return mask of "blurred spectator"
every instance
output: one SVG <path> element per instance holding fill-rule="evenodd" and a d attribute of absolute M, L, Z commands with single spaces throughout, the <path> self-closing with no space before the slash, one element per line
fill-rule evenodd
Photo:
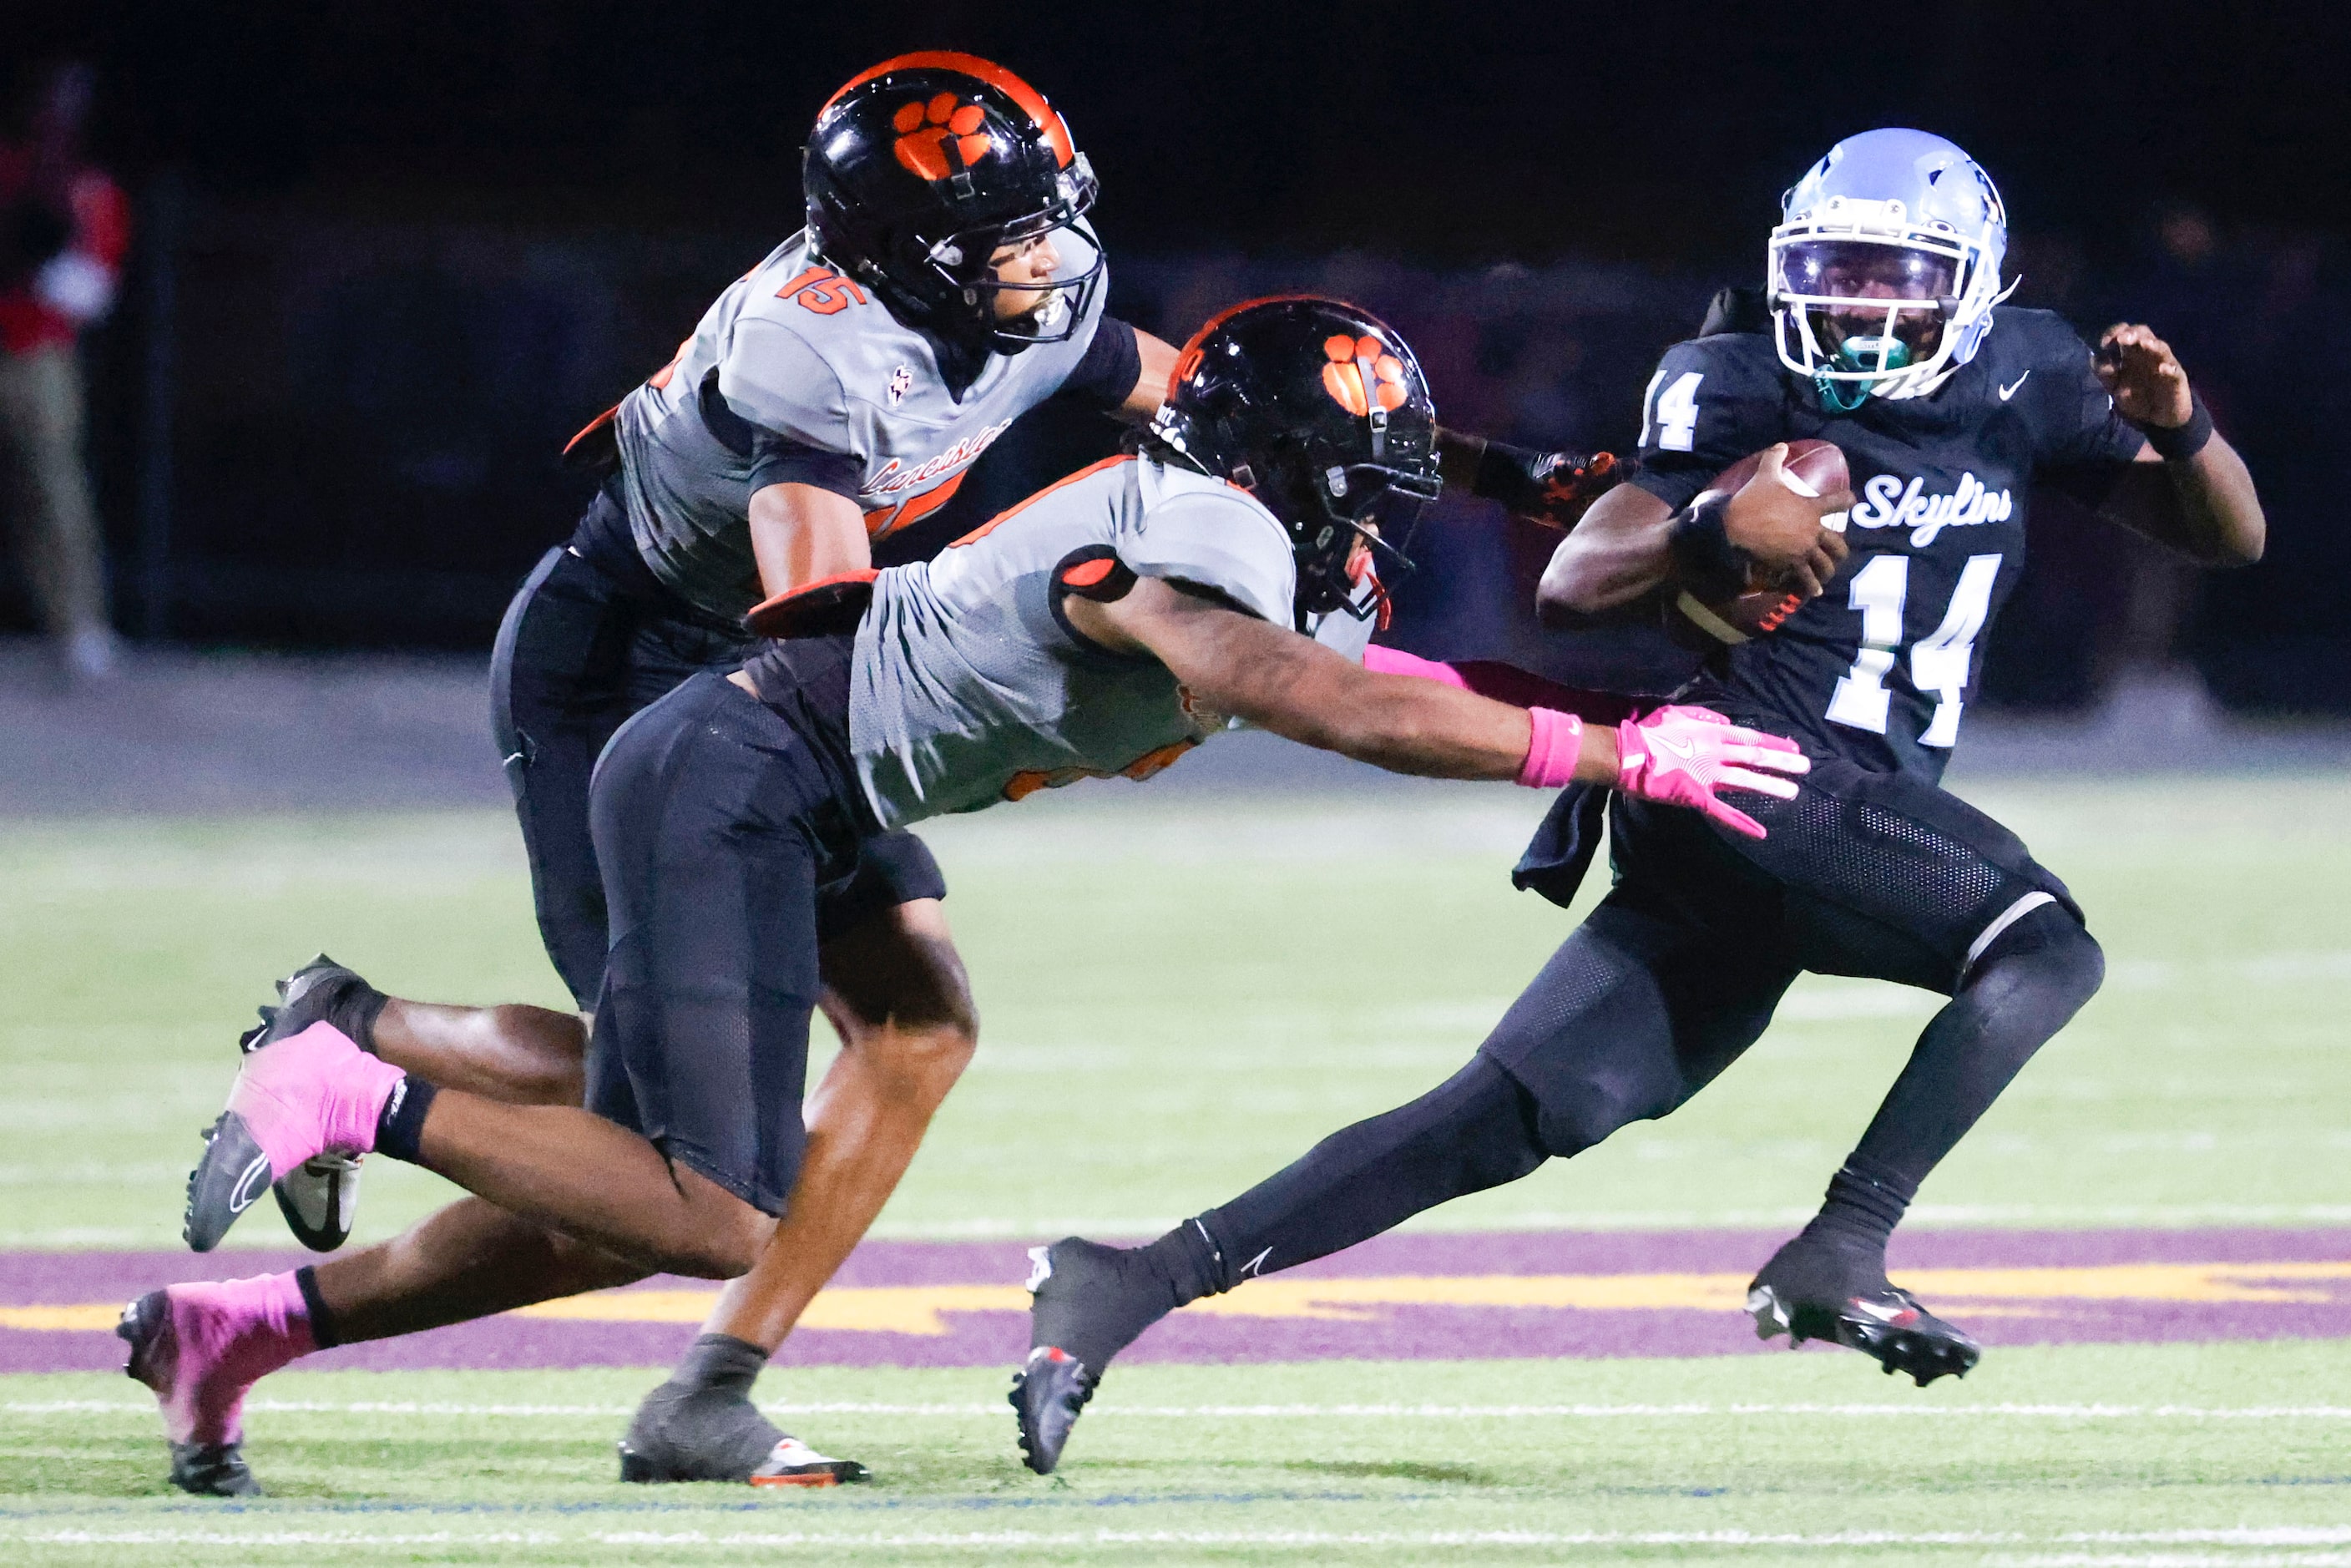
<path fill-rule="evenodd" d="M 115 640 L 107 620 L 102 545 L 82 448 L 85 402 L 78 347 L 78 333 L 110 308 L 129 236 L 129 208 L 120 190 L 80 156 L 94 78 L 87 67 L 65 64 L 39 72 L 25 102 L 19 136 L 0 142 L 0 439 L 15 480 L 10 528 L 46 625 L 75 678 L 89 679 L 112 672 Z"/>

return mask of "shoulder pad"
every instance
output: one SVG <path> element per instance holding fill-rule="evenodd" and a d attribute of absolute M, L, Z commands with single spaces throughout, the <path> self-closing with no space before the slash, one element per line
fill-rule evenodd
<path fill-rule="evenodd" d="M 1698 335 L 1701 338 L 1730 333 L 1761 333 L 1769 331 L 1772 319 L 1762 287 L 1733 286 L 1719 289 L 1711 299 Z"/>

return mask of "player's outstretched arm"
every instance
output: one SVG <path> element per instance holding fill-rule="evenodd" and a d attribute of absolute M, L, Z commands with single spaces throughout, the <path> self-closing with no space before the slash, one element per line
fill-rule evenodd
<path fill-rule="evenodd" d="M 1754 566 L 1807 599 L 1820 593 L 1846 551 L 1842 537 L 1822 526 L 1821 517 L 1851 505 L 1849 493 L 1816 497 L 1800 495 L 1781 480 L 1786 444 L 1768 449 L 1754 476 L 1725 503 L 1674 512 L 1658 497 L 1635 485 L 1619 486 L 1599 499 L 1557 549 L 1538 589 L 1538 612 L 1547 624 L 1563 625 L 1633 604 L 1670 582 L 1694 588 L 1726 559 Z"/>
<path fill-rule="evenodd" d="M 1500 503 L 1510 514 L 1557 530 L 1573 528 L 1597 499 L 1614 490 L 1627 476 L 1632 465 L 1609 453 L 1546 452 L 1520 447 L 1441 426 L 1435 431 L 1441 476 L 1445 487 Z"/>
<path fill-rule="evenodd" d="M 2265 549 L 2266 522 L 2252 476 L 2240 455 L 2215 429 L 2169 346 L 2145 326 L 2117 323 L 2102 335 L 2094 366 L 2121 414 L 2137 426 L 2149 441 L 2132 468 L 2118 474 L 2097 507 L 2105 516 L 2205 565 L 2233 566 L 2257 562 Z"/>
<path fill-rule="evenodd" d="M 1552 710 L 1518 708 L 1486 699 L 1438 679 L 1373 673 L 1318 643 L 1176 584 L 1146 578 L 1123 598 L 1106 605 L 1071 598 L 1065 610 L 1083 634 L 1121 651 L 1148 653 L 1168 667 L 1201 704 L 1296 740 L 1395 771 L 1431 777 L 1512 780 L 1537 788 L 1590 782 L 1697 810 L 1747 836 L 1763 837 L 1761 826 L 1716 798 L 1716 790 L 1735 788 L 1790 799 L 1809 762 L 1790 741 L 1743 729 L 1706 710 L 1670 707 L 1610 729 Z"/>
<path fill-rule="evenodd" d="M 1082 633 L 1119 651 L 1147 653 L 1163 663 L 1203 706 L 1296 740 L 1395 771 L 1425 776 L 1480 779 L 1515 779 L 1527 759 L 1532 737 L 1530 713 L 1432 681 L 1373 674 L 1311 639 L 1238 610 L 1220 596 L 1144 577 L 1125 596 L 1109 605 L 1071 599 L 1065 611 Z M 1585 729 L 1573 775 L 1580 780 L 1614 781 L 1616 763 L 1613 736 L 1596 727 Z"/>

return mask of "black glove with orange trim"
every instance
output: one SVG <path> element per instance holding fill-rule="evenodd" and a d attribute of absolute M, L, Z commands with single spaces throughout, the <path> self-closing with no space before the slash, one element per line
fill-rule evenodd
<path fill-rule="evenodd" d="M 777 594 L 753 608 L 745 618 L 751 631 L 758 635 L 776 638 L 816 637 L 853 632 L 871 601 L 879 570 L 870 569 L 837 574 Z"/>
<path fill-rule="evenodd" d="M 1479 455 L 1470 488 L 1474 495 L 1499 502 L 1512 514 L 1558 529 L 1571 529 L 1594 500 L 1630 476 L 1636 465 L 1607 452 L 1582 455 L 1566 452 L 1537 452 L 1489 440 Z"/>

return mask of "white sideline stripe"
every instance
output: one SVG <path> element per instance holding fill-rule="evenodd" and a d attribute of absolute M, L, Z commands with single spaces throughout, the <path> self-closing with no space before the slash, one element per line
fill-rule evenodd
<path fill-rule="evenodd" d="M 1093 1406 L 1096 1416 L 1183 1419 L 1274 1418 L 1286 1419 L 1382 1417 L 1442 1419 L 1771 1417 L 1825 1416 L 1839 1417 L 2253 1420 L 2351 1420 L 2351 1406 L 2202 1406 L 2009 1403 L 1966 1406 L 1821 1403 L 1453 1405 L 1389 1403 Z M 610 1416 L 633 1414 L 632 1406 L 377 1401 L 334 1402 L 261 1399 L 247 1401 L 248 1412 L 499 1416 Z M 1003 1416 L 1007 1407 L 1000 1403 L 761 1402 L 761 1411 L 778 1416 Z M 0 1404 L 9 1414 L 152 1413 L 150 1402 L 56 1400 Z"/>
<path fill-rule="evenodd" d="M 592 1530 L 571 1533 L 545 1530 L 381 1531 L 248 1529 L 68 1529 L 0 1531 L 0 1539 L 46 1544 L 271 1546 L 596 1543 L 630 1546 L 787 1546 L 890 1549 L 918 1547 L 983 1550 L 1127 1544 L 1311 1548 L 1339 1546 L 1511 1547 L 1616 1546 L 1812 1548 L 1923 1546 L 2201 1545 L 2260 1547 L 2330 1545 L 2351 1542 L 2351 1529 L 2281 1527 L 2134 1532 L 2073 1532 L 2039 1536 L 1993 1531 L 1905 1532 L 1856 1531 L 1811 1534 L 1730 1530 L 1706 1531 L 1546 1531 L 1505 1530 L 1403 1531 L 1008 1531 L 862 1532 L 811 1531 L 708 1531 L 698 1530 Z M 2232 1552 L 2225 1555 L 2066 1553 L 2001 1561 L 2056 1564 L 2149 1563 L 2172 1568 L 2205 1563 L 2335 1563 L 2351 1560 L 2351 1553 L 2301 1552 L 2259 1557 Z"/>

